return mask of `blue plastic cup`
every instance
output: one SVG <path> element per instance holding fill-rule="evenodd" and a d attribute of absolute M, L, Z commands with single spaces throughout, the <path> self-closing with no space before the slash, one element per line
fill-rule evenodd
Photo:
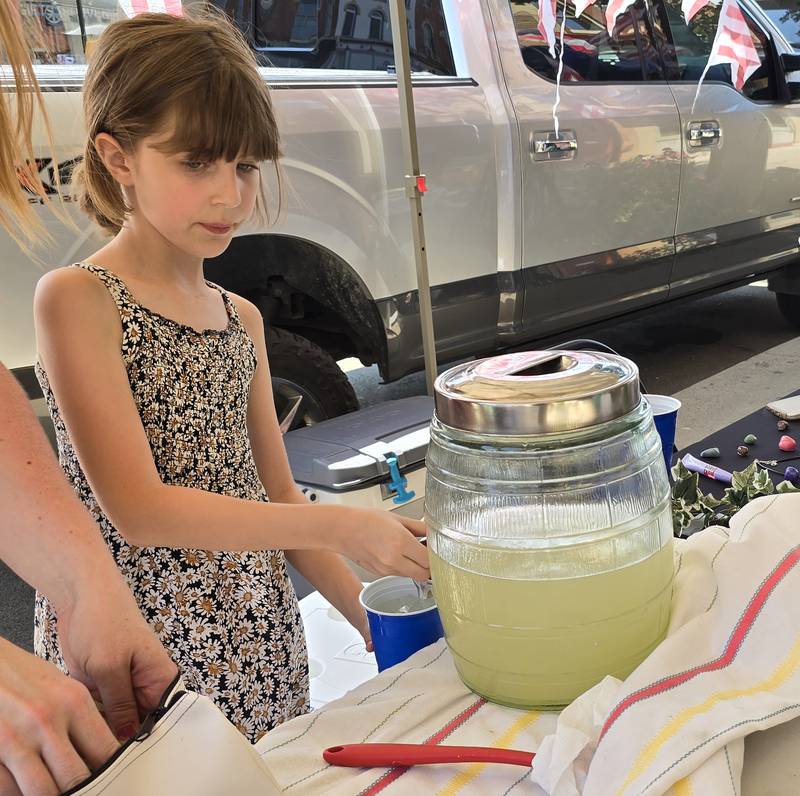
<path fill-rule="evenodd" d="M 662 450 L 668 474 L 671 468 L 676 431 L 677 415 L 681 405 L 680 401 L 669 396 L 648 394 L 643 396 L 652 409 L 654 422 L 662 443 Z"/>
<path fill-rule="evenodd" d="M 394 609 L 387 610 L 381 607 L 394 602 L 398 605 L 418 598 L 417 588 L 411 579 L 398 576 L 389 576 L 377 580 L 367 585 L 360 594 L 360 601 L 367 614 L 379 672 L 405 660 L 414 653 L 440 639 L 444 634 L 436 604 L 421 610 L 399 613 Z"/>

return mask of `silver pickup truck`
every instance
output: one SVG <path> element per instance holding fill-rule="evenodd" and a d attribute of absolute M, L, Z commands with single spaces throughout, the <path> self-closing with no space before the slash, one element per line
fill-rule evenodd
<path fill-rule="evenodd" d="M 429 187 L 424 207 L 439 362 L 491 352 L 704 291 L 720 290 L 766 275 L 787 320 L 800 326 L 800 82 L 800 60 L 774 22 L 752 0 L 740 0 L 762 64 L 739 92 L 732 86 L 729 66 L 712 66 L 695 102 L 698 84 L 712 46 L 719 10 L 709 5 L 687 26 L 677 0 L 640 0 L 619 18 L 612 36 L 605 29 L 605 0 L 598 1 L 577 18 L 568 1 L 557 133 L 553 115 L 557 66 L 538 30 L 538 3 L 518 0 L 406 0 L 421 158 Z M 250 41 L 275 100 L 283 137 L 288 188 L 281 217 L 273 226 L 247 230 L 221 257 L 207 263 L 207 277 L 257 303 L 266 321 L 279 411 L 298 396 L 304 398 L 294 424 L 309 423 L 356 408 L 355 394 L 335 361 L 349 355 L 378 365 L 384 381 L 394 380 L 423 366 L 418 301 L 401 150 L 399 105 L 386 0 L 258 0 L 223 3 Z M 63 0 L 32 18 L 61 50 L 41 54 L 39 72 L 57 141 L 61 175 L 65 183 L 81 148 L 80 93 L 86 53 L 118 7 L 109 0 L 82 8 L 80 0 Z M 97 233 L 74 209 L 75 229 L 64 226 L 43 207 L 41 214 L 54 240 L 34 262 L 8 238 L 0 239 L 0 357 L 32 390 L 35 351 L 31 314 L 33 287 L 42 270 L 78 260 L 98 246 Z M 42 137 L 41 179 L 52 187 L 56 178 Z"/>

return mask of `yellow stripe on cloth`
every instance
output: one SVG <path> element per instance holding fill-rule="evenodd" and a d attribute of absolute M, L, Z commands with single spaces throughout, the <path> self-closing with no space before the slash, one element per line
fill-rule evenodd
<path fill-rule="evenodd" d="M 622 786 L 617 792 L 618 796 L 624 792 L 626 788 L 652 764 L 662 746 L 673 737 L 693 718 L 709 711 L 719 703 L 752 695 L 759 692 L 774 690 L 786 681 L 800 665 L 800 637 L 798 637 L 788 655 L 765 680 L 749 688 L 724 690 L 713 694 L 700 704 L 688 707 L 674 716 L 642 751 L 631 768 Z"/>
<path fill-rule="evenodd" d="M 479 775 L 489 763 L 473 763 L 451 779 L 437 794 L 437 796 L 452 796 Z M 503 735 L 498 738 L 492 746 L 496 748 L 509 746 L 517 735 L 536 721 L 540 716 L 540 711 L 529 711 L 516 720 Z"/>
<path fill-rule="evenodd" d="M 694 792 L 688 777 L 687 777 L 680 780 L 674 784 L 672 791 L 673 796 L 693 796 Z"/>

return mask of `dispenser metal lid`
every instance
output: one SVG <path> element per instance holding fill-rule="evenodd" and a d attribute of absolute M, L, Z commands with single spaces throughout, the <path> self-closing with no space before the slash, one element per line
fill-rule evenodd
<path fill-rule="evenodd" d="M 451 427 L 472 432 L 508 436 L 560 433 L 588 428 L 621 417 L 636 409 L 641 399 L 637 366 L 627 358 L 604 353 L 585 351 L 547 350 L 514 353 L 461 364 L 441 374 L 435 382 L 435 413 L 440 422 Z"/>

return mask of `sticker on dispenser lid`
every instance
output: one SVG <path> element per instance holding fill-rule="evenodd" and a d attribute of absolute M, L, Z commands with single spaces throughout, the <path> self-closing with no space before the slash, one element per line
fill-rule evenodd
<path fill-rule="evenodd" d="M 506 377 L 517 369 L 524 368 L 530 361 L 532 357 L 531 352 L 519 352 L 493 357 L 488 359 L 478 364 L 475 368 L 475 373 L 481 375 L 491 377 Z"/>
<path fill-rule="evenodd" d="M 552 377 L 574 368 L 581 358 L 579 352 L 565 352 L 554 350 L 530 351 L 513 353 L 489 358 L 477 364 L 474 369 L 475 375 L 493 379 L 516 380 L 524 380 L 538 376 L 547 376 Z"/>

